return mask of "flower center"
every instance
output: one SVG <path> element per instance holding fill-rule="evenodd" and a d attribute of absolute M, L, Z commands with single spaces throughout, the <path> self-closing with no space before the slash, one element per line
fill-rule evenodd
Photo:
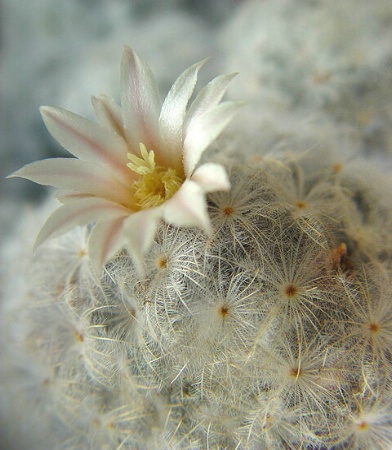
<path fill-rule="evenodd" d="M 140 143 L 140 148 L 141 158 L 131 153 L 128 153 L 128 158 L 131 162 L 127 164 L 130 169 L 142 177 L 134 182 L 133 186 L 135 190 L 134 197 L 136 205 L 141 209 L 145 209 L 158 206 L 169 199 L 179 190 L 185 179 L 176 169 L 159 166 L 155 165 L 155 155 L 153 150 L 148 151 L 143 143 Z"/>

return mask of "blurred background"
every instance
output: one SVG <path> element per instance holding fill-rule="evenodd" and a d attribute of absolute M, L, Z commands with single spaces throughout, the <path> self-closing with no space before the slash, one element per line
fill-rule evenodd
<path fill-rule="evenodd" d="M 236 121 L 237 131 L 244 134 L 260 133 L 255 142 L 276 133 L 276 128 L 284 128 L 283 134 L 297 129 L 298 121 L 323 117 L 332 127 L 345 125 L 354 135 L 364 153 L 377 152 L 390 154 L 392 145 L 392 2 L 388 0 L 346 0 L 339 2 L 323 0 L 53 0 L 0 0 L 0 232 L 2 236 L 12 224 L 14 216 L 24 202 L 36 202 L 46 195 L 46 189 L 21 179 L 4 178 L 25 164 L 42 158 L 68 155 L 51 137 L 43 124 L 39 111 L 41 105 L 62 107 L 89 118 L 94 119 L 90 96 L 106 93 L 118 99 L 120 62 L 124 43 L 130 46 L 149 63 L 157 78 L 163 98 L 179 74 L 193 62 L 212 56 L 200 75 L 200 85 L 219 73 L 240 72 L 239 77 L 232 83 L 228 95 L 248 102 L 250 106 L 243 112 L 242 121 Z"/>

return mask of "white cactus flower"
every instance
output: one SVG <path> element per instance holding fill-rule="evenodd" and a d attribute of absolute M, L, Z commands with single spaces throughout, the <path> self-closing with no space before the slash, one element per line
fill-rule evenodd
<path fill-rule="evenodd" d="M 61 235 L 76 226 L 93 224 L 87 252 L 99 268 L 124 247 L 128 248 L 140 271 L 143 266 L 143 256 L 150 246 L 160 218 L 175 226 L 196 226 L 209 233 L 211 229 L 205 197 L 205 193 L 231 189 L 224 166 L 210 162 L 198 165 L 204 151 L 226 127 L 238 109 L 238 102 L 220 102 L 234 74 L 223 75 L 214 79 L 203 88 L 188 109 L 188 104 L 196 83 L 198 71 L 205 61 L 192 65 L 176 80 L 162 105 L 159 98 L 156 81 L 149 67 L 130 48 L 125 47 L 121 68 L 121 108 L 109 97 L 93 98 L 93 106 L 100 123 L 96 123 L 60 108 L 42 107 L 40 112 L 51 135 L 76 158 L 53 158 L 28 164 L 11 175 L 58 188 L 57 197 L 62 204 L 47 220 L 37 238 L 36 246 L 51 237 Z"/>

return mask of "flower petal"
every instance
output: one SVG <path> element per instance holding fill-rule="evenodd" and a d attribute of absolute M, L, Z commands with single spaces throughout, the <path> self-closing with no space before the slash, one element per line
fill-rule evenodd
<path fill-rule="evenodd" d="M 43 226 L 35 242 L 34 249 L 44 241 L 51 237 L 55 237 L 65 233 L 76 226 L 83 226 L 94 222 L 100 220 L 116 219 L 120 217 L 124 217 L 130 214 L 130 210 L 115 203 L 103 199 L 93 198 L 86 198 L 68 203 L 55 210 L 47 220 Z"/>
<path fill-rule="evenodd" d="M 115 201 L 119 203 L 127 203 L 130 196 L 129 189 L 118 181 L 113 173 L 108 169 L 88 161 L 84 161 L 72 158 L 52 158 L 28 164 L 12 174 L 8 177 L 19 177 L 27 179 L 39 184 L 51 186 L 72 191 L 78 191 L 84 195 L 91 195 L 100 197 Z M 128 178 L 132 178 L 132 171 Z"/>
<path fill-rule="evenodd" d="M 78 200 L 95 197 L 93 195 L 65 189 L 59 189 L 55 192 L 54 196 L 59 202 L 64 204 Z"/>
<path fill-rule="evenodd" d="M 167 154 L 168 163 L 175 167 L 177 162 L 182 156 L 179 151 L 182 147 L 183 137 L 183 126 L 188 102 L 194 90 L 197 79 L 197 74 L 201 67 L 205 64 L 206 60 L 204 60 L 191 66 L 182 73 L 173 85 L 164 101 L 159 119 L 159 124 L 162 141 L 165 146 L 163 149 Z"/>
<path fill-rule="evenodd" d="M 118 253 L 124 245 L 123 230 L 124 217 L 120 217 L 113 220 L 100 221 L 94 226 L 91 232 L 88 243 L 88 254 L 98 270 L 102 268 L 107 261 L 108 261 Z"/>
<path fill-rule="evenodd" d="M 214 163 L 205 163 L 196 169 L 191 177 L 191 180 L 197 183 L 202 189 L 204 193 L 212 192 L 217 191 L 226 191 L 230 190 L 230 182 L 227 173 L 225 169 L 222 165 Z"/>
<path fill-rule="evenodd" d="M 159 221 L 163 210 L 159 207 L 156 208 L 152 208 L 140 211 L 128 217 L 124 222 L 124 237 L 127 242 L 127 248 L 129 251 L 135 264 L 136 268 L 141 275 L 144 271 L 144 254 L 147 252 L 153 241 Z"/>
<path fill-rule="evenodd" d="M 162 205 L 163 209 L 163 216 L 164 220 L 171 224 L 179 227 L 186 226 L 195 226 L 201 228 L 208 234 L 210 234 L 212 230 L 210 220 L 207 211 L 207 206 L 203 190 L 198 184 L 191 180 L 186 180 L 176 194 L 170 199 Z"/>
<path fill-rule="evenodd" d="M 126 144 L 122 138 L 113 132 L 110 132 L 96 123 L 68 111 L 59 108 L 45 107 L 41 107 L 41 113 L 44 121 L 49 131 L 56 140 L 66 149 L 75 156 L 83 160 L 98 161 L 111 167 L 120 172 L 127 173 L 128 170 L 126 166 L 127 156 L 127 148 Z"/>
<path fill-rule="evenodd" d="M 184 142 L 184 166 L 186 177 L 190 177 L 200 159 L 203 152 L 218 136 L 233 118 L 239 108 L 240 104 L 236 102 L 224 102 L 207 111 L 190 122 Z"/>
<path fill-rule="evenodd" d="M 158 127 L 158 117 L 161 104 L 156 81 L 148 65 L 135 54 L 130 47 L 125 46 L 121 67 L 121 105 L 124 128 L 127 139 L 133 149 L 138 151 L 140 142 L 145 144 L 148 149 L 155 148 L 159 138 Z"/>
<path fill-rule="evenodd" d="M 114 131 L 126 140 L 122 119 L 121 108 L 116 103 L 113 98 L 103 95 L 98 98 L 93 96 L 91 100 L 95 112 L 98 119 L 101 125 L 106 127 Z"/>
<path fill-rule="evenodd" d="M 199 116 L 208 110 L 216 106 L 221 100 L 226 91 L 228 86 L 230 82 L 238 73 L 232 73 L 219 76 L 215 78 L 206 85 L 198 94 L 192 104 L 186 116 L 185 131 L 191 120 Z"/>

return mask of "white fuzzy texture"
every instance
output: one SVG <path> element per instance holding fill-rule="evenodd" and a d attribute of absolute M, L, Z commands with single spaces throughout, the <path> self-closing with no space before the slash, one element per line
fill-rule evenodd
<path fill-rule="evenodd" d="M 87 254 L 88 228 L 79 228 L 43 244 L 18 276 L 23 287 L 18 294 L 12 281 L 5 285 L 1 323 L 13 323 L 13 327 L 2 326 L 3 363 L 1 373 L 7 381 L 1 405 L 11 423 L 16 415 L 25 435 L 34 432 L 31 448 L 40 448 L 42 441 L 58 448 L 87 449 L 102 448 L 179 449 L 230 448 L 247 449 L 328 448 L 361 450 L 365 447 L 380 450 L 390 447 L 392 438 L 390 399 L 392 323 L 391 286 L 392 236 L 384 231 L 384 223 L 391 223 L 391 181 L 372 160 L 366 161 L 367 180 L 358 175 L 363 161 L 357 157 L 342 163 L 332 157 L 338 147 L 331 145 L 316 153 L 288 154 L 263 160 L 258 154 L 239 162 L 232 158 L 228 168 L 232 191 L 208 193 L 209 215 L 215 233 L 209 238 L 196 228 L 178 228 L 160 223 L 145 260 L 146 274 L 142 276 L 124 250 L 98 274 L 91 265 Z M 4 253 L 8 261 L 20 261 L 20 255 Z M 383 236 L 382 242 L 371 237 Z"/>

